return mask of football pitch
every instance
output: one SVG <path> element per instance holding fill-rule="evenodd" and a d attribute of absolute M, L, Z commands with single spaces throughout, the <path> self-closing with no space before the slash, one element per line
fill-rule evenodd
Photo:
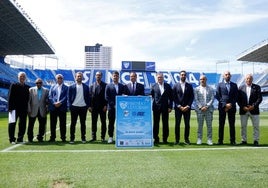
<path fill-rule="evenodd" d="M 261 112 L 260 131 L 260 147 L 253 147 L 251 122 L 249 120 L 248 135 L 248 146 L 243 146 L 239 145 L 233 146 L 229 144 L 229 135 L 228 122 L 225 126 L 225 134 L 224 145 L 218 146 L 215 144 L 209 147 L 206 143 L 206 126 L 204 126 L 202 145 L 196 145 L 197 135 L 197 122 L 195 112 L 192 110 L 190 140 L 192 145 L 174 145 L 174 113 L 170 113 L 170 129 L 169 144 L 160 144 L 151 148 L 134 148 L 128 149 L 116 148 L 114 144 L 101 143 L 100 138 L 100 126 L 98 123 L 97 142 L 82 144 L 80 137 L 80 126 L 79 121 L 77 124 L 75 144 L 62 143 L 59 138 L 59 131 L 57 131 L 57 137 L 58 141 L 54 143 L 47 142 L 39 143 L 35 140 L 31 143 L 11 145 L 8 141 L 7 113 L 0 113 L 0 187 L 18 187 L 22 188 L 35 187 L 54 187 L 58 188 L 73 187 L 83 188 L 92 187 L 206 187 L 268 187 L 268 112 Z M 218 114 L 215 110 L 213 124 L 213 142 L 216 143 L 218 135 Z M 237 143 L 241 141 L 240 132 L 240 120 L 237 113 L 236 126 L 236 131 Z M 88 112 L 87 121 L 87 139 L 89 140 L 91 136 L 91 117 Z M 49 121 L 48 120 L 46 140 L 49 140 Z M 67 140 L 69 140 L 69 123 L 67 124 Z M 37 133 L 38 123 L 36 121 L 35 128 L 35 136 Z M 183 122 L 182 120 L 181 131 L 181 137 L 183 137 Z M 70 117 L 68 113 L 68 122 L 70 122 Z M 24 139 L 27 140 L 27 134 Z M 160 139 L 162 134 L 160 131 Z"/>

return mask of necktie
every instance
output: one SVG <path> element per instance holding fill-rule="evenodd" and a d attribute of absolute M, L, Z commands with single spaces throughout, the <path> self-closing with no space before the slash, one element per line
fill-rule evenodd
<path fill-rule="evenodd" d="M 230 84 L 228 83 L 226 83 L 226 87 L 228 91 L 229 94 L 230 91 Z"/>
<path fill-rule="evenodd" d="M 135 92 L 135 83 L 133 83 L 132 88 L 132 93 L 134 96 Z"/>

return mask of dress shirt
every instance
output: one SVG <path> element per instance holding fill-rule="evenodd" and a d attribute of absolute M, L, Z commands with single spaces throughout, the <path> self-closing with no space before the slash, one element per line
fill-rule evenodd
<path fill-rule="evenodd" d="M 185 90 L 185 82 L 180 82 L 181 87 L 182 89 L 183 94 Z"/>
<path fill-rule="evenodd" d="M 115 89 L 117 94 L 118 94 L 118 84 L 114 84 Z"/>
<path fill-rule="evenodd" d="M 251 84 L 249 87 L 247 84 L 246 88 L 247 96 L 247 103 L 249 103 L 249 101 L 251 90 Z"/>
<path fill-rule="evenodd" d="M 158 84 L 160 89 L 161 95 L 164 93 L 164 83 L 160 84 L 159 82 Z"/>
<path fill-rule="evenodd" d="M 57 102 L 59 102 L 60 98 L 61 91 L 62 87 L 62 83 L 61 85 L 57 84 Z"/>

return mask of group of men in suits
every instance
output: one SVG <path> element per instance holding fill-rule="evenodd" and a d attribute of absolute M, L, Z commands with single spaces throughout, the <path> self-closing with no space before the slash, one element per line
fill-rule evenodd
<path fill-rule="evenodd" d="M 223 75 L 223 81 L 218 84 L 216 92 L 216 99 L 220 102 L 218 103 L 219 117 L 219 134 L 218 145 L 222 145 L 224 137 L 224 126 L 227 114 L 228 116 L 229 128 L 230 138 L 230 142 L 232 145 L 236 145 L 235 119 L 236 111 L 236 102 L 239 106 L 239 111 L 241 123 L 241 134 L 242 140 L 241 144 L 247 144 L 247 122 L 249 117 L 251 118 L 253 127 L 253 145 L 258 147 L 259 143 L 259 115 L 260 113 L 259 106 L 262 101 L 261 89 L 259 85 L 253 83 L 253 75 L 248 73 L 245 77 L 245 83 L 238 88 L 236 83 L 230 81 L 231 79 L 231 75 L 230 71 L 225 71 Z"/>
<path fill-rule="evenodd" d="M 184 144 L 190 145 L 189 135 L 190 133 L 190 127 L 191 107 L 194 100 L 195 100 L 195 109 L 197 117 L 198 128 L 197 131 L 197 145 L 202 144 L 203 130 L 203 125 L 205 120 L 207 127 L 207 145 L 213 145 L 212 138 L 212 128 L 213 112 L 214 110 L 213 103 L 215 97 L 218 101 L 219 119 L 218 145 L 222 145 L 224 138 L 224 128 L 226 117 L 228 116 L 230 139 L 230 145 L 236 145 L 235 119 L 236 111 L 236 102 L 240 107 L 239 111 L 241 122 L 241 134 L 242 140 L 241 144 L 247 144 L 247 124 L 249 117 L 252 121 L 253 129 L 253 145 L 258 146 L 259 144 L 259 106 L 262 101 L 261 89 L 259 85 L 253 83 L 253 77 L 251 74 L 247 74 L 245 78 L 245 83 L 238 88 L 236 83 L 231 82 L 231 75 L 230 71 L 225 71 L 223 75 L 223 81 L 218 84 L 216 90 L 216 94 L 212 87 L 207 85 L 207 78 L 204 74 L 200 76 L 200 85 L 194 89 L 193 89 L 192 85 L 186 82 L 186 71 L 180 71 L 180 81 L 171 88 L 169 84 L 163 82 L 163 73 L 157 73 L 157 83 L 154 84 L 151 89 L 151 94 L 153 101 L 153 135 L 155 144 L 159 144 L 159 126 L 160 114 L 162 115 L 163 137 L 163 143 L 168 143 L 169 128 L 168 121 L 169 115 L 174 104 L 175 116 L 175 144 L 180 144 L 180 127 L 182 116 L 184 119 L 184 123 L 185 127 L 184 132 Z"/>
<path fill-rule="evenodd" d="M 136 95 L 136 96 L 140 95 L 144 95 L 144 85 L 137 82 L 137 76 L 136 72 L 131 72 L 130 75 L 130 81 L 128 84 L 124 85 L 123 84 L 119 82 L 119 72 L 115 70 L 112 74 L 112 82 L 108 84 L 105 88 L 105 100 L 107 101 L 108 115 L 108 134 L 109 138 L 108 139 L 108 143 L 113 143 L 114 128 L 115 118 L 116 96 L 119 95 L 128 95 L 132 96 Z"/>
<path fill-rule="evenodd" d="M 36 79 L 35 82 L 36 86 L 31 87 L 25 84 L 26 78 L 26 72 L 18 72 L 18 83 L 13 83 L 10 87 L 8 97 L 8 109 L 10 117 L 14 113 L 15 118 L 11 120 L 9 119 L 8 131 L 9 133 L 9 140 L 11 144 L 22 143 L 24 142 L 23 138 L 26 131 L 27 117 L 28 114 L 29 120 L 27 133 L 28 137 L 28 141 L 31 142 L 33 141 L 33 133 L 34 125 L 37 118 L 39 123 L 39 128 L 37 137 L 38 141 L 42 142 L 45 131 L 46 125 L 46 121 L 47 121 L 46 117 L 48 110 L 48 98 L 49 90 L 41 86 L 43 83 L 41 78 Z M 19 120 L 18 126 L 19 130 L 17 140 L 15 136 L 15 131 L 17 120 Z"/>
<path fill-rule="evenodd" d="M 108 109 L 108 143 L 113 143 L 115 116 L 115 100 L 117 95 L 131 95 L 129 96 L 145 95 L 144 90 L 144 85 L 137 82 L 137 76 L 136 72 L 130 72 L 130 82 L 124 85 L 119 82 L 119 72 L 115 71 L 112 74 L 112 82 L 108 84 L 102 81 L 102 74 L 99 70 L 95 76 L 96 80 L 90 87 L 82 82 L 83 78 L 83 73 L 78 71 L 75 75 L 76 82 L 68 87 L 63 82 L 63 75 L 59 74 L 56 75 L 56 84 L 52 86 L 49 90 L 43 87 L 42 79 L 38 78 L 36 81 L 36 86 L 31 88 L 25 84 L 26 75 L 23 71 L 18 74 L 19 82 L 11 85 L 9 92 L 9 111 L 16 110 L 16 121 L 9 123 L 9 140 L 13 145 L 16 141 L 15 135 L 15 128 L 17 119 L 19 118 L 19 129 L 17 142 L 23 142 L 23 138 L 26 128 L 26 123 L 27 113 L 29 116 L 28 137 L 28 141 L 32 142 L 34 137 L 33 132 L 34 124 L 37 117 L 39 124 L 39 131 L 36 139 L 42 143 L 46 127 L 46 114 L 50 111 L 50 132 L 51 130 L 50 142 L 54 142 L 56 138 L 56 131 L 57 119 L 59 119 L 60 137 L 63 142 L 66 142 L 66 114 L 69 106 L 71 116 L 70 135 L 70 143 L 73 144 L 75 140 L 76 123 L 79 116 L 81 131 L 81 139 L 82 143 L 86 143 L 86 118 L 88 109 L 91 114 L 92 121 L 90 142 L 97 141 L 97 126 L 98 116 L 100 116 L 101 122 L 101 141 L 105 143 L 106 127 L 106 114 Z M 162 135 L 163 143 L 168 143 L 169 131 L 169 114 L 174 106 L 175 114 L 175 144 L 180 144 L 180 125 L 183 116 L 185 126 L 184 133 L 184 143 L 188 145 L 190 142 L 189 138 L 190 130 L 191 106 L 195 99 L 195 109 L 197 116 L 198 127 L 197 136 L 197 145 L 202 144 L 203 124 L 206 120 L 207 130 L 207 144 L 212 146 L 212 134 L 213 106 L 214 96 L 218 100 L 219 120 L 219 127 L 218 144 L 222 146 L 224 137 L 224 128 L 226 116 L 228 116 L 230 135 L 230 144 L 236 145 L 235 121 L 236 107 L 236 102 L 240 107 L 242 144 L 247 144 L 247 124 L 248 118 L 251 118 L 254 129 L 254 145 L 259 145 L 259 105 L 262 100 L 261 90 L 259 85 L 253 84 L 253 76 L 250 74 L 246 75 L 245 84 L 238 88 L 236 84 L 230 81 L 231 75 L 229 71 L 224 72 L 222 82 L 218 84 L 216 91 L 216 96 L 213 89 L 207 85 L 207 79 L 205 75 L 200 75 L 200 86 L 194 89 L 191 84 L 186 82 L 186 71 L 180 71 L 180 81 L 171 88 L 169 84 L 164 82 L 164 75 L 160 72 L 156 74 L 157 82 L 152 85 L 150 94 L 153 101 L 153 136 L 155 145 L 160 142 L 159 136 L 160 118 L 162 116 Z"/>

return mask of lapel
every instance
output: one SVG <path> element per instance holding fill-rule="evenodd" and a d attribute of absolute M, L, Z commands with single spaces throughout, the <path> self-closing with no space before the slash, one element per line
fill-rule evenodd
<path fill-rule="evenodd" d="M 252 83 L 251 88 L 250 96 L 254 94 L 255 92 L 255 87 Z"/>
<path fill-rule="evenodd" d="M 93 86 L 93 91 L 95 94 L 99 94 L 100 92 L 101 86 L 101 82 L 98 86 L 98 84 L 96 81 Z"/>
<path fill-rule="evenodd" d="M 156 85 L 156 90 L 161 97 L 161 92 L 158 82 Z"/>

